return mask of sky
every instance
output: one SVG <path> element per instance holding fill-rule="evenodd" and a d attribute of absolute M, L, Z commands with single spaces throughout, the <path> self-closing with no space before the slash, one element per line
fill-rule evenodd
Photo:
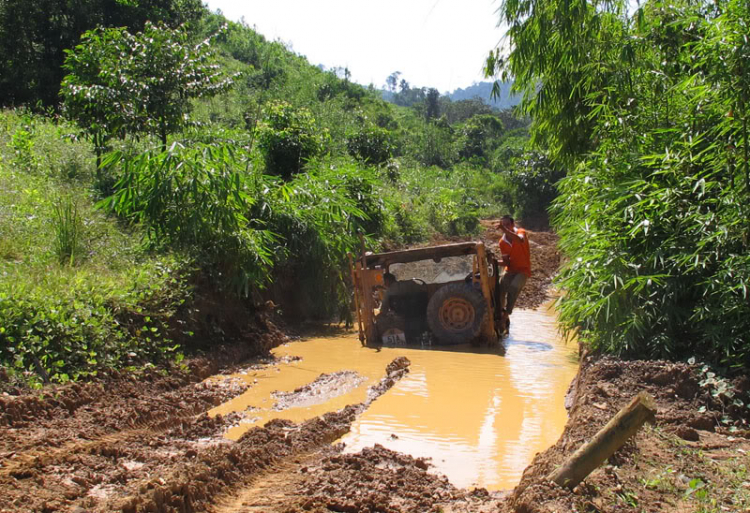
<path fill-rule="evenodd" d="M 386 78 L 396 70 L 413 87 L 435 87 L 443 93 L 466 87 L 483 80 L 481 69 L 488 52 L 500 42 L 503 32 L 497 27 L 499 0 L 206 0 L 211 11 L 220 10 L 231 21 L 244 21 L 268 39 L 284 41 L 297 53 L 306 57 L 314 65 L 322 64 L 327 68 L 348 66 L 353 80 L 363 85 L 373 84 L 377 87 L 384 87 Z"/>

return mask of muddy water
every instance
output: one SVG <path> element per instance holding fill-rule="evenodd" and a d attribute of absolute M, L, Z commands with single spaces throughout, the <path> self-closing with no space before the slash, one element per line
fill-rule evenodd
<path fill-rule="evenodd" d="M 246 393 L 214 409 L 212 413 L 244 412 L 245 421 L 228 432 L 228 438 L 236 439 L 249 428 L 275 418 L 301 421 L 365 400 L 368 387 L 383 377 L 386 365 L 401 354 L 412 360 L 411 371 L 355 421 L 351 431 L 341 439 L 349 453 L 377 443 L 398 451 L 431 459 L 436 471 L 443 473 L 458 487 L 481 486 L 493 490 L 513 487 L 535 454 L 553 444 L 561 434 L 566 421 L 564 395 L 577 370 L 575 343 L 564 343 L 557 333 L 553 311 L 543 307 L 537 310 L 516 310 L 513 315 L 510 336 L 505 342 L 506 354 L 464 346 L 428 349 L 414 348 L 384 348 L 379 351 L 361 347 L 356 335 L 300 341 L 277 348 L 273 352 L 284 362 L 272 367 L 249 370 L 237 376 L 253 386 Z"/>

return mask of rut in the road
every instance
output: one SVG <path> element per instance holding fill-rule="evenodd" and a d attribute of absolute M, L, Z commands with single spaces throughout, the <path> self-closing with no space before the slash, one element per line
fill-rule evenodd
<path fill-rule="evenodd" d="M 296 458 L 328 445 L 347 432 L 358 414 L 365 410 L 371 402 L 391 388 L 408 370 L 409 362 L 405 357 L 399 357 L 386 368 L 387 375 L 376 385 L 371 387 L 367 400 L 357 405 L 351 405 L 338 412 L 330 413 L 297 425 L 289 421 L 275 420 L 268 422 L 265 426 L 251 429 L 237 441 L 194 450 L 187 460 L 181 458 L 151 474 L 160 477 L 138 480 L 128 483 L 127 490 L 96 508 L 101 511 L 119 511 L 134 513 L 143 511 L 158 512 L 204 510 L 218 501 L 220 494 L 227 498 L 229 493 L 242 494 L 242 487 L 291 458 Z"/>

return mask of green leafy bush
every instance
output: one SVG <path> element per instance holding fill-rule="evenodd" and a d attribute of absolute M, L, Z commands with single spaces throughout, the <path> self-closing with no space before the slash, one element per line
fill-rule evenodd
<path fill-rule="evenodd" d="M 114 152 L 105 159 L 105 166 L 120 166 L 120 176 L 112 196 L 102 201 L 101 205 L 128 220 L 143 225 L 152 246 L 178 249 L 192 253 L 207 272 L 242 295 L 247 296 L 251 289 L 261 287 L 266 283 L 273 259 L 270 250 L 275 236 L 246 216 L 256 200 L 255 196 L 267 188 L 262 178 L 255 181 L 246 180 L 245 167 L 233 145 L 211 145 L 197 144 L 189 149 L 175 143 L 167 152 L 148 151 L 134 157 L 129 157 L 120 152 Z"/>
<path fill-rule="evenodd" d="M 323 161 L 311 166 L 307 173 L 298 175 L 291 182 L 279 184 L 272 194 L 268 221 L 269 229 L 279 234 L 282 244 L 275 252 L 277 259 L 275 274 L 278 281 L 288 280 L 285 289 L 297 296 L 296 301 L 304 316 L 320 319 L 329 319 L 340 312 L 340 304 L 348 304 L 349 296 L 346 285 L 347 254 L 358 252 L 360 242 L 356 232 L 372 228 L 377 229 L 382 216 L 380 200 L 373 194 L 372 174 L 354 165 L 333 164 Z"/>
<path fill-rule="evenodd" d="M 175 310 L 185 298 L 185 290 L 179 275 L 179 267 L 175 261 L 166 260 L 159 264 L 141 266 L 128 272 L 129 283 L 91 270 L 80 270 L 74 274 L 63 272 L 51 272 L 36 276 L 32 279 L 0 280 L 0 363 L 18 373 L 34 377 L 32 381 L 66 381 L 93 373 L 99 369 L 173 358 L 179 350 L 167 337 L 168 323 Z"/>
<path fill-rule="evenodd" d="M 391 158 L 393 148 L 392 135 L 388 130 L 375 126 L 365 126 L 356 132 L 351 134 L 347 138 L 347 148 L 350 155 L 368 164 L 377 165 L 383 164 Z"/>
<path fill-rule="evenodd" d="M 266 162 L 266 168 L 269 174 L 279 176 L 286 180 L 299 173 L 307 160 L 319 154 L 322 150 L 328 133 L 317 129 L 314 118 L 309 110 L 304 108 L 296 109 L 286 102 L 282 101 L 274 101 L 267 106 L 264 122 L 259 126 L 258 141 L 259 145 L 265 156 Z"/>

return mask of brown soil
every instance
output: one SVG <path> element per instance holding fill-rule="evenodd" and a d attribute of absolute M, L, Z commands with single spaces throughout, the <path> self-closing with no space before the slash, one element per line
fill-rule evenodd
<path fill-rule="evenodd" d="M 742 431 L 732 432 L 731 428 L 746 425 L 747 420 L 736 409 L 733 416 L 725 417 L 728 408 L 699 383 L 697 366 L 661 361 L 625 361 L 614 359 L 588 357 L 584 362 L 572 389 L 570 419 L 561 438 L 553 447 L 536 457 L 505 505 L 506 511 L 541 512 L 594 511 L 599 512 L 634 511 L 750 511 L 750 483 L 748 477 L 750 442 L 741 436 Z M 645 427 L 573 491 L 561 488 L 544 478 L 584 442 L 590 439 L 620 408 L 642 390 L 655 397 L 658 410 L 655 425 Z"/>
<path fill-rule="evenodd" d="M 211 418 L 206 411 L 243 391 L 247 385 L 226 376 L 203 381 L 208 376 L 278 363 L 269 357 L 255 358 L 259 347 L 271 347 L 284 339 L 273 329 L 251 344 L 212 348 L 208 356 L 192 359 L 186 369 L 148 369 L 139 373 L 110 373 L 94 382 L 47 388 L 40 392 L 0 396 L 0 512 L 181 512 L 185 511 L 238 512 L 346 511 L 357 512 L 437 511 L 470 512 L 487 511 L 533 513 L 649 511 L 683 512 L 750 511 L 748 410 L 716 395 L 700 381 L 700 366 L 660 361 L 626 361 L 586 356 L 569 393 L 570 419 L 562 436 L 554 446 L 534 458 L 516 489 L 504 493 L 458 489 L 433 471 L 429 460 L 414 458 L 378 446 L 353 454 L 342 454 L 343 446 L 331 444 L 349 430 L 353 420 L 408 371 L 409 361 L 401 358 L 389 364 L 386 378 L 370 390 L 366 401 L 300 424 L 276 420 L 250 430 L 236 443 L 222 437 L 226 430 L 243 419 L 238 415 Z M 647 426 L 572 492 L 546 480 L 546 475 L 595 433 L 624 405 L 641 390 L 653 395 L 658 408 L 655 426 Z M 527 307 L 542 303 L 558 261 L 554 234 L 530 231 L 535 278 L 529 282 L 519 304 Z M 279 408 L 314 401 L 316 396 L 350 386 L 360 378 L 353 372 L 320 375 L 292 393 L 276 395 Z M 746 397 L 750 379 L 735 381 L 738 397 Z M 498 237 L 489 230 L 485 239 L 491 248 Z"/>

